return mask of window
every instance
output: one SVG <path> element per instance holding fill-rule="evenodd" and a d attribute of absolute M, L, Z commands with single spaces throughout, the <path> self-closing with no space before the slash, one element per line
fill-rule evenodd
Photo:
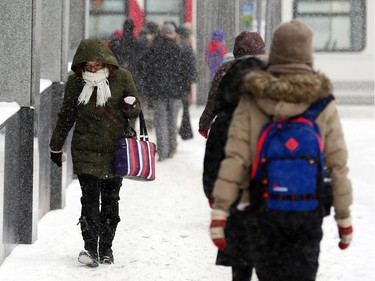
<path fill-rule="evenodd" d="M 156 0 L 147 0 L 147 11 L 150 12 L 173 12 L 175 13 L 179 11 L 181 7 L 181 1 L 177 0 L 162 0 L 164 1 Z"/>
<path fill-rule="evenodd" d="M 122 30 L 122 26 L 125 19 L 125 0 L 91 0 L 90 3 L 89 31 L 90 37 L 97 37 L 105 39 L 109 39 L 113 34 L 117 30 Z"/>
<path fill-rule="evenodd" d="M 314 31 L 314 48 L 316 52 L 358 52 L 364 49 L 366 42 L 366 9 L 364 0 L 296 0 L 294 3 L 294 17 L 303 21 L 311 27 Z"/>
<path fill-rule="evenodd" d="M 100 8 L 102 12 L 103 11 L 111 12 L 115 11 L 119 11 L 123 12 L 125 8 L 125 4 L 124 0 L 100 0 L 102 1 L 95 0 L 91 0 L 90 5 L 90 10 L 94 10 Z"/>
<path fill-rule="evenodd" d="M 161 25 L 165 21 L 174 21 L 178 27 L 180 25 L 184 22 L 185 10 L 185 0 L 162 0 L 164 1 L 156 0 L 145 0 L 145 21 L 152 21 L 156 22 Z"/>

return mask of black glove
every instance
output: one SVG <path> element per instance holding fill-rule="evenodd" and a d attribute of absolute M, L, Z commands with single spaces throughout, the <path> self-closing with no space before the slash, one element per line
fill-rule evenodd
<path fill-rule="evenodd" d="M 50 157 L 53 162 L 59 167 L 63 166 L 62 165 L 62 158 L 63 152 L 50 152 Z"/>

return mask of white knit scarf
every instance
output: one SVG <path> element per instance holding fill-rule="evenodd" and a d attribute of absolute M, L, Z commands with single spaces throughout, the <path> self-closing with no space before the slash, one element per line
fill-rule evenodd
<path fill-rule="evenodd" d="M 104 106 L 107 101 L 111 96 L 109 85 L 107 78 L 109 76 L 109 72 L 108 68 L 104 68 L 94 73 L 90 72 L 82 72 L 82 76 L 85 82 L 84 87 L 78 99 L 78 104 L 82 103 L 85 105 L 88 103 L 94 90 L 94 87 L 97 87 L 96 106 Z"/>

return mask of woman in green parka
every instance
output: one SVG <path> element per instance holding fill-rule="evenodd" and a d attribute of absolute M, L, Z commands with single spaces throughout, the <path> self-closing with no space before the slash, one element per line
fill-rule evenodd
<path fill-rule="evenodd" d="M 136 118 L 139 114 L 141 109 L 136 87 L 131 74 L 128 70 L 119 67 L 116 58 L 100 39 L 83 39 L 80 44 L 74 56 L 71 69 L 75 73 L 69 77 L 65 87 L 64 99 L 58 117 L 56 126 L 50 141 L 51 158 L 60 168 L 62 164 L 62 149 L 69 132 L 74 127 L 71 148 L 74 174 L 77 174 L 82 190 L 80 223 L 85 250 L 80 252 L 78 259 L 81 263 L 94 267 L 102 263 L 113 264 L 112 244 L 117 225 L 120 220 L 118 203 L 119 199 L 119 191 L 122 184 L 122 178 L 113 175 L 115 141 L 123 135 L 124 129 L 123 125 L 130 118 Z"/>

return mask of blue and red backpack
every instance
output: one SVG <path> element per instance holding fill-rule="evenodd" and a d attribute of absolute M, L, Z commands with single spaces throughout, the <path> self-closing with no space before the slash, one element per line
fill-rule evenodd
<path fill-rule="evenodd" d="M 282 211 L 299 212 L 320 211 L 323 217 L 328 215 L 332 204 L 332 191 L 331 186 L 324 183 L 324 169 L 323 144 L 319 128 L 315 121 L 317 117 L 334 97 L 331 95 L 312 104 L 303 114 L 288 119 L 277 118 L 270 121 L 263 127 L 258 141 L 257 154 L 251 173 L 250 200 L 253 207 L 258 208 Z"/>

